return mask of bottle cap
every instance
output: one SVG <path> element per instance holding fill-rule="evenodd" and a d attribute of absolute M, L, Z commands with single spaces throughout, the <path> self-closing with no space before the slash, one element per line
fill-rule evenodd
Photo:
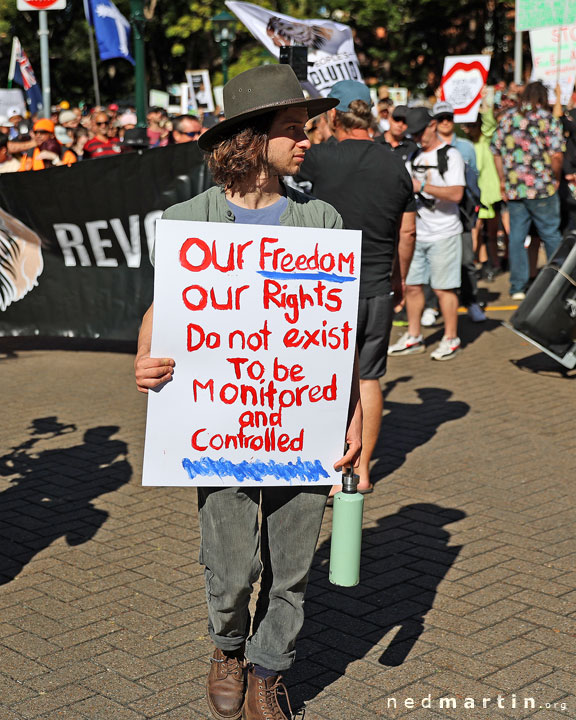
<path fill-rule="evenodd" d="M 345 468 L 342 477 L 342 492 L 348 494 L 353 494 L 357 492 L 357 488 L 359 481 L 359 476 L 354 473 L 353 467 L 349 467 Z"/>

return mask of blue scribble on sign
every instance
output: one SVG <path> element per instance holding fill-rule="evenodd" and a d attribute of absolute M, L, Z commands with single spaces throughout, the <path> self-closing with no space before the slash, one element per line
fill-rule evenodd
<path fill-rule="evenodd" d="M 347 282 L 356 281 L 358 278 L 340 276 L 336 274 L 323 272 L 313 273 L 286 273 L 274 271 L 257 271 L 259 274 L 268 279 L 285 279 L 308 280 L 324 280 L 330 282 L 342 283 Z"/>
<path fill-rule="evenodd" d="M 207 457 L 194 461 L 187 458 L 182 459 L 182 465 L 191 480 L 199 476 L 233 477 L 239 482 L 249 480 L 264 482 L 265 476 L 283 479 L 289 482 L 295 480 L 313 483 L 317 482 L 322 478 L 330 478 L 329 474 L 323 467 L 320 460 L 304 461 L 299 457 L 296 462 L 279 463 L 273 460 L 248 462 L 244 461 L 237 463 L 221 458 L 217 460 Z"/>

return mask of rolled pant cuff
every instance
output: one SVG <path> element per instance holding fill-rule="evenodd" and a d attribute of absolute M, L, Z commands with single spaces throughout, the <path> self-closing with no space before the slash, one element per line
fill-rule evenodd
<path fill-rule="evenodd" d="M 236 637 L 230 638 L 219 636 L 210 631 L 210 636 L 215 646 L 224 652 L 233 652 L 242 648 L 245 644 L 245 639 Z"/>
<path fill-rule="evenodd" d="M 274 655 L 267 653 L 256 647 L 250 645 L 249 640 L 246 649 L 246 659 L 251 663 L 265 668 L 271 670 L 282 672 L 290 669 L 294 663 L 296 654 L 295 651 L 278 655 Z"/>

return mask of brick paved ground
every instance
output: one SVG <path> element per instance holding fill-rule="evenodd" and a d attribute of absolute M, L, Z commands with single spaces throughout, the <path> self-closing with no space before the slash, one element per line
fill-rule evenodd
<path fill-rule="evenodd" d="M 362 582 L 352 590 L 335 589 L 327 581 L 330 517 L 328 513 L 311 577 L 305 628 L 299 646 L 298 662 L 288 678 L 293 705 L 307 704 L 307 720 L 367 720 L 373 718 L 486 720 L 576 718 L 576 541 L 574 537 L 574 371 L 566 371 L 498 324 L 506 312 L 494 312 L 483 327 L 460 321 L 466 350 L 451 363 L 432 363 L 426 355 L 395 359 L 384 382 L 385 414 L 375 471 L 376 493 L 366 498 Z M 194 491 L 140 487 L 145 401 L 134 389 L 129 354 L 31 351 L 0 357 L 4 409 L 0 488 L 0 719 L 77 720 L 194 720 L 208 717 L 203 697 L 208 650 L 202 575 L 196 562 L 198 539 Z M 457 707 L 439 707 L 442 697 L 452 698 Z M 532 697 L 536 708 L 523 707 Z"/>

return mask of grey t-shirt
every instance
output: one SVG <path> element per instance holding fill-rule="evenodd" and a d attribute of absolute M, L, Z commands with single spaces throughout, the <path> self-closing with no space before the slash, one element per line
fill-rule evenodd
<path fill-rule="evenodd" d="M 227 204 L 234 214 L 236 223 L 246 224 L 279 225 L 280 217 L 285 210 L 288 202 L 287 198 L 283 196 L 273 204 L 265 208 L 253 209 L 249 209 L 238 206 L 227 199 Z"/>

